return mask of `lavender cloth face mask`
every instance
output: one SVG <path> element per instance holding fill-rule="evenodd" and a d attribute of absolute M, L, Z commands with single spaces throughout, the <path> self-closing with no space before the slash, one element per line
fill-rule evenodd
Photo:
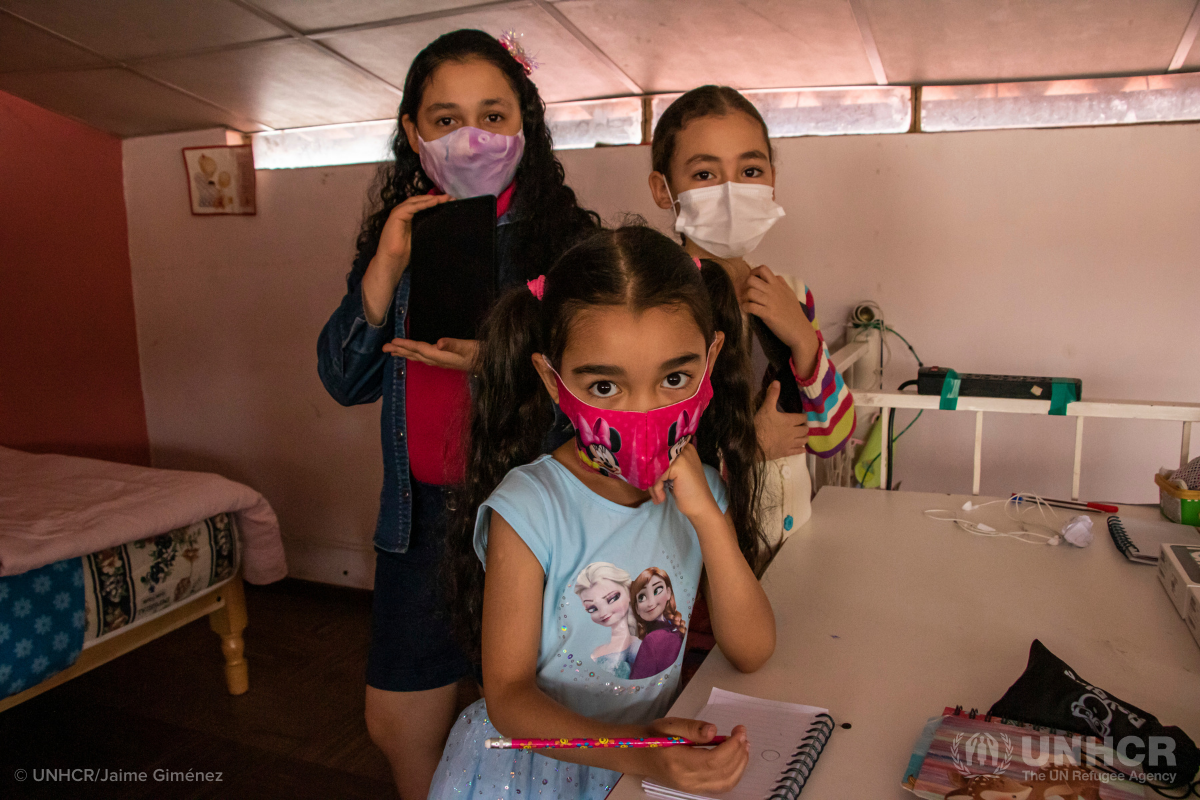
<path fill-rule="evenodd" d="M 471 127 L 462 127 L 442 137 L 428 142 L 418 137 L 420 162 L 427 175 L 439 189 L 454 198 L 459 200 L 484 195 L 499 196 L 512 182 L 524 152 L 524 130 L 513 136 L 494 133 Z"/>

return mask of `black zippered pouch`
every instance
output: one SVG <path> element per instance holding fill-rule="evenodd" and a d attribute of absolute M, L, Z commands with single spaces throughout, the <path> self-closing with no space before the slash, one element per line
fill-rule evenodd
<path fill-rule="evenodd" d="M 1108 740 L 1116 747 L 1129 736 L 1135 738 L 1125 750 L 1131 757 L 1140 754 L 1145 757 L 1137 771 L 1160 775 L 1168 788 L 1187 786 L 1200 768 L 1200 752 L 1191 738 L 1179 727 L 1162 725 L 1155 716 L 1087 682 L 1072 668 L 1052 653 L 1038 640 L 1033 640 L 1026 669 L 1000 700 L 991 707 L 989 715 Z M 1157 748 L 1151 748 L 1151 738 L 1157 739 Z"/>

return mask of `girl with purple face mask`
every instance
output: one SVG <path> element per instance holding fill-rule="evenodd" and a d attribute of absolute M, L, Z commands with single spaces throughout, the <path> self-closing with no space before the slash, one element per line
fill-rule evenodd
<path fill-rule="evenodd" d="M 327 391 L 344 406 L 382 401 L 383 484 L 374 541 L 377 554 L 365 713 L 370 734 L 389 759 L 402 799 L 423 800 L 455 714 L 458 688 L 475 691 L 477 670 L 439 616 L 443 605 L 435 577 L 445 538 L 449 487 L 462 481 L 464 465 L 461 443 L 469 405 L 467 368 L 478 346 L 472 341 L 444 339 L 433 345 L 408 339 L 406 320 L 410 301 L 408 265 L 413 215 L 438 203 L 486 194 L 497 196 L 497 269 L 501 289 L 523 283 L 546 270 L 572 243 L 599 227 L 599 217 L 579 207 L 553 151 L 542 100 L 529 74 L 531 62 L 510 40 L 507 45 L 479 30 L 458 30 L 438 38 L 418 54 L 407 74 L 393 142 L 393 159 L 382 166 L 369 198 L 371 208 L 357 239 L 357 257 L 347 279 L 347 293 L 319 336 L 318 369 Z M 548 447 L 556 446 L 570 431 L 555 438 L 542 429 Z"/>
<path fill-rule="evenodd" d="M 543 797 L 603 800 L 622 771 L 634 772 L 697 795 L 726 791 L 738 782 L 749 758 L 742 726 L 717 748 L 508 751 L 484 749 L 486 737 L 592 738 L 676 735 L 707 742 L 717 731 L 705 722 L 664 717 L 680 684 L 683 653 L 679 643 L 702 584 L 722 652 L 739 670 L 754 671 L 774 652 L 774 615 L 750 565 L 758 563 L 764 543 L 756 521 L 758 447 L 754 426 L 748 356 L 737 325 L 725 336 L 719 326 L 738 313 L 732 282 L 717 263 L 700 269 L 681 247 L 648 227 L 631 226 L 594 234 L 565 253 L 544 277 L 504 294 L 483 326 L 472 403 L 467 474 L 447 543 L 445 570 L 451 614 L 468 647 L 482 654 L 485 698 L 466 709 L 454 726 L 429 794 L 432 800 L 484 795 L 509 800 Z M 645 613 L 671 619 L 675 648 L 660 646 L 640 671 L 642 641 L 628 565 L 661 564 L 671 569 L 671 599 Z M 544 456 L 538 432 L 553 418 L 556 407 L 571 420 L 579 435 Z"/>

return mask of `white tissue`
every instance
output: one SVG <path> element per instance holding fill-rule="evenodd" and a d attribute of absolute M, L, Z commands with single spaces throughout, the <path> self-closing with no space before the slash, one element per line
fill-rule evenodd
<path fill-rule="evenodd" d="M 1085 547 L 1092 543 L 1094 536 L 1092 531 L 1093 523 L 1091 517 L 1084 515 L 1072 517 L 1063 527 L 1062 534 L 1066 541 L 1078 547 Z"/>

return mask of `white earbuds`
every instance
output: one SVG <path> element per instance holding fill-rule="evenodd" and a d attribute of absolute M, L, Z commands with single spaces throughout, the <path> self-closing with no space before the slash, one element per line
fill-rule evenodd
<path fill-rule="evenodd" d="M 938 509 L 925 510 L 925 515 L 936 520 L 953 522 L 962 530 L 976 535 L 1013 538 L 1025 543 L 1057 546 L 1065 540 L 1076 547 L 1085 547 L 1093 541 L 1091 518 L 1085 515 L 1076 516 L 1063 523 L 1057 513 L 1040 497 L 1031 493 L 1019 493 L 1007 499 L 977 504 L 969 500 L 962 505 L 962 512 L 969 512 L 997 503 L 1004 503 L 1006 516 L 1021 525 L 1022 530 L 1003 532 L 983 523 L 957 517 L 950 511 Z M 1043 522 L 1025 522 L 1021 518 L 1020 502 L 1031 504 L 1040 511 Z M 1047 533 L 1030 530 L 1028 526 L 1043 528 Z M 1052 516 L 1054 525 L 1047 524 Z M 1013 506 L 1018 506 L 1018 510 L 1013 514 Z"/>

